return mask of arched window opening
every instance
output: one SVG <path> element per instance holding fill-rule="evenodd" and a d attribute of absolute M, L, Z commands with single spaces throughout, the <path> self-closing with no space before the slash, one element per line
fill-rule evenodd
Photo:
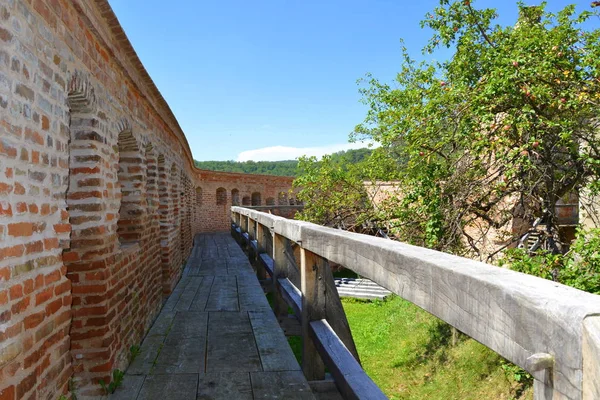
<path fill-rule="evenodd" d="M 237 189 L 233 189 L 231 192 L 232 201 L 232 205 L 236 206 L 240 205 L 240 199 L 239 190 Z"/>
<path fill-rule="evenodd" d="M 296 203 L 296 202 L 294 197 L 290 197 L 289 201 L 289 205 L 295 205 Z"/>
<path fill-rule="evenodd" d="M 266 199 L 266 204 L 267 206 L 271 206 L 275 205 L 275 199 L 272 197 L 270 197 Z"/>
<path fill-rule="evenodd" d="M 227 192 L 225 188 L 220 187 L 220 188 L 217 189 L 216 194 L 216 204 L 219 205 L 226 205 L 227 203 Z"/>
<path fill-rule="evenodd" d="M 197 206 L 201 206 L 202 204 L 202 189 L 201 187 L 197 187 L 196 190 L 196 204 Z"/>
<path fill-rule="evenodd" d="M 285 192 L 279 192 L 278 197 L 278 205 L 286 205 L 288 204 L 287 193 Z"/>
<path fill-rule="evenodd" d="M 252 206 L 260 206 L 261 204 L 261 195 L 259 192 L 255 192 L 253 193 L 252 194 Z"/>
<path fill-rule="evenodd" d="M 249 196 L 244 196 L 242 200 L 242 204 L 243 206 L 247 206 L 251 205 L 251 201 Z"/>
<path fill-rule="evenodd" d="M 146 175 L 146 197 L 148 213 L 150 214 L 156 210 L 158 205 L 158 183 L 157 162 L 153 147 L 153 146 L 150 142 L 145 149 Z"/>
<path fill-rule="evenodd" d="M 179 220 L 181 204 L 180 203 L 180 198 L 181 198 L 179 190 L 179 176 L 176 165 L 174 163 L 171 168 L 169 181 L 171 182 L 171 190 L 170 197 L 172 198 L 173 222 L 176 230 L 179 225 Z"/>
<path fill-rule="evenodd" d="M 118 175 L 118 180 L 121 191 L 121 199 L 117 232 L 121 244 L 130 244 L 138 242 L 142 239 L 143 229 L 143 218 L 145 214 L 145 207 L 146 203 L 145 199 L 143 178 L 145 174 L 143 162 L 138 144 L 135 138 L 130 130 L 125 130 L 120 133 L 118 137 L 119 162 Z"/>
<path fill-rule="evenodd" d="M 166 229 L 168 221 L 167 220 L 168 216 L 169 200 L 169 193 L 167 179 L 167 172 L 165 168 L 165 158 L 162 154 L 157 157 L 158 188 L 159 219 L 161 230 L 161 237 L 166 237 L 167 235 Z"/>

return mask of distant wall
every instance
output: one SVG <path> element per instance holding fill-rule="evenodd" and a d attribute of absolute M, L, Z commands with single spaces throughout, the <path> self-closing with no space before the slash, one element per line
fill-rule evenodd
<path fill-rule="evenodd" d="M 276 176 L 243 174 L 197 170 L 196 175 L 199 182 L 197 189 L 198 193 L 197 206 L 199 213 L 195 228 L 196 232 L 227 231 L 230 226 L 230 209 L 232 205 L 242 205 L 246 200 L 248 205 L 272 205 L 270 203 L 282 205 L 294 203 L 295 195 L 291 190 L 293 178 Z"/>

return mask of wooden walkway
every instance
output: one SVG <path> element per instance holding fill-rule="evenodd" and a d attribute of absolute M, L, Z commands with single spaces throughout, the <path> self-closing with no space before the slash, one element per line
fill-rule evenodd
<path fill-rule="evenodd" d="M 179 283 L 168 299 L 141 346 L 141 353 L 128 368 L 122 387 L 111 396 L 112 400 L 150 400 L 225 399 L 229 400 L 260 399 L 314 399 L 312 392 L 270 307 L 247 257 L 228 233 L 196 235 L 192 253 Z"/>

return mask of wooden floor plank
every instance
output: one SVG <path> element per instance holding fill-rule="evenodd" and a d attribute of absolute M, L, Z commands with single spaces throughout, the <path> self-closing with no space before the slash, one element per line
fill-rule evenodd
<path fill-rule="evenodd" d="M 248 313 L 261 359 L 262 366 L 264 371 L 292 371 L 301 369 L 292 351 L 288 342 L 275 317 L 271 311 L 261 312 L 251 311 Z"/>
<path fill-rule="evenodd" d="M 142 387 L 145 380 L 145 375 L 139 375 L 137 376 L 133 375 L 129 375 L 124 378 L 122 385 L 110 396 L 110 400 L 134 400 L 138 398 L 138 395 Z"/>
<path fill-rule="evenodd" d="M 209 312 L 207 361 L 206 370 L 207 374 L 213 372 L 242 371 L 248 372 L 253 371 L 261 371 L 262 369 L 260 360 L 249 318 L 247 313 L 221 312 Z"/>
<path fill-rule="evenodd" d="M 211 289 L 205 310 L 208 311 L 239 311 L 238 293 L 237 286 L 237 280 L 235 276 L 223 276 L 219 277 L 215 277 Z"/>
<path fill-rule="evenodd" d="M 204 372 L 205 349 L 206 341 L 204 338 L 192 338 L 164 344 L 157 358 L 154 366 L 149 376 L 167 374 L 172 375 Z"/>
<path fill-rule="evenodd" d="M 214 278 L 213 276 L 204 276 L 203 280 L 196 293 L 196 295 L 190 307 L 190 311 L 205 311 L 206 307 L 211 290 L 213 284 Z"/>
<path fill-rule="evenodd" d="M 310 388 L 301 371 L 284 371 L 282 372 L 257 372 L 251 373 L 252 388 L 255 399 L 274 399 L 297 400 L 314 400 L 315 398 Z"/>
<path fill-rule="evenodd" d="M 181 374 L 179 375 L 172 374 L 168 375 L 150 375 L 146 377 L 137 399 L 140 400 L 165 400 L 169 399 L 186 400 L 196 400 L 197 387 L 198 383 L 198 374 Z"/>
<path fill-rule="evenodd" d="M 204 278 L 200 277 L 190 277 L 188 282 L 180 297 L 178 302 L 173 309 L 176 311 L 185 311 L 189 310 L 191 305 L 202 282 Z"/>
<path fill-rule="evenodd" d="M 271 311 L 271 308 L 263 290 L 258 280 L 255 275 L 237 276 L 239 303 L 240 311 Z"/>
<path fill-rule="evenodd" d="M 252 389 L 250 380 L 250 376 L 248 372 L 227 372 L 225 373 L 211 373 L 200 375 L 198 389 L 197 400 L 253 400 Z"/>

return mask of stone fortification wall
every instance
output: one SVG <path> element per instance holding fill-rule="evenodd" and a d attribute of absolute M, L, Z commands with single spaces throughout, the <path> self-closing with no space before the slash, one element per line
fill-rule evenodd
<path fill-rule="evenodd" d="M 74 388 L 81 399 L 102 395 L 98 380 L 109 381 L 112 370 L 127 368 L 130 346 L 138 344 L 161 307 L 163 296 L 169 294 L 178 280 L 196 232 L 227 229 L 233 190 L 238 190 L 240 198 L 260 192 L 261 202 L 290 189 L 290 179 L 215 173 L 195 170 L 189 146 L 177 121 L 140 62 L 106 0 L 4 0 L 0 2 L 0 399 L 54 399 Z M 217 199 L 217 189 L 225 189 L 225 201 Z"/>

